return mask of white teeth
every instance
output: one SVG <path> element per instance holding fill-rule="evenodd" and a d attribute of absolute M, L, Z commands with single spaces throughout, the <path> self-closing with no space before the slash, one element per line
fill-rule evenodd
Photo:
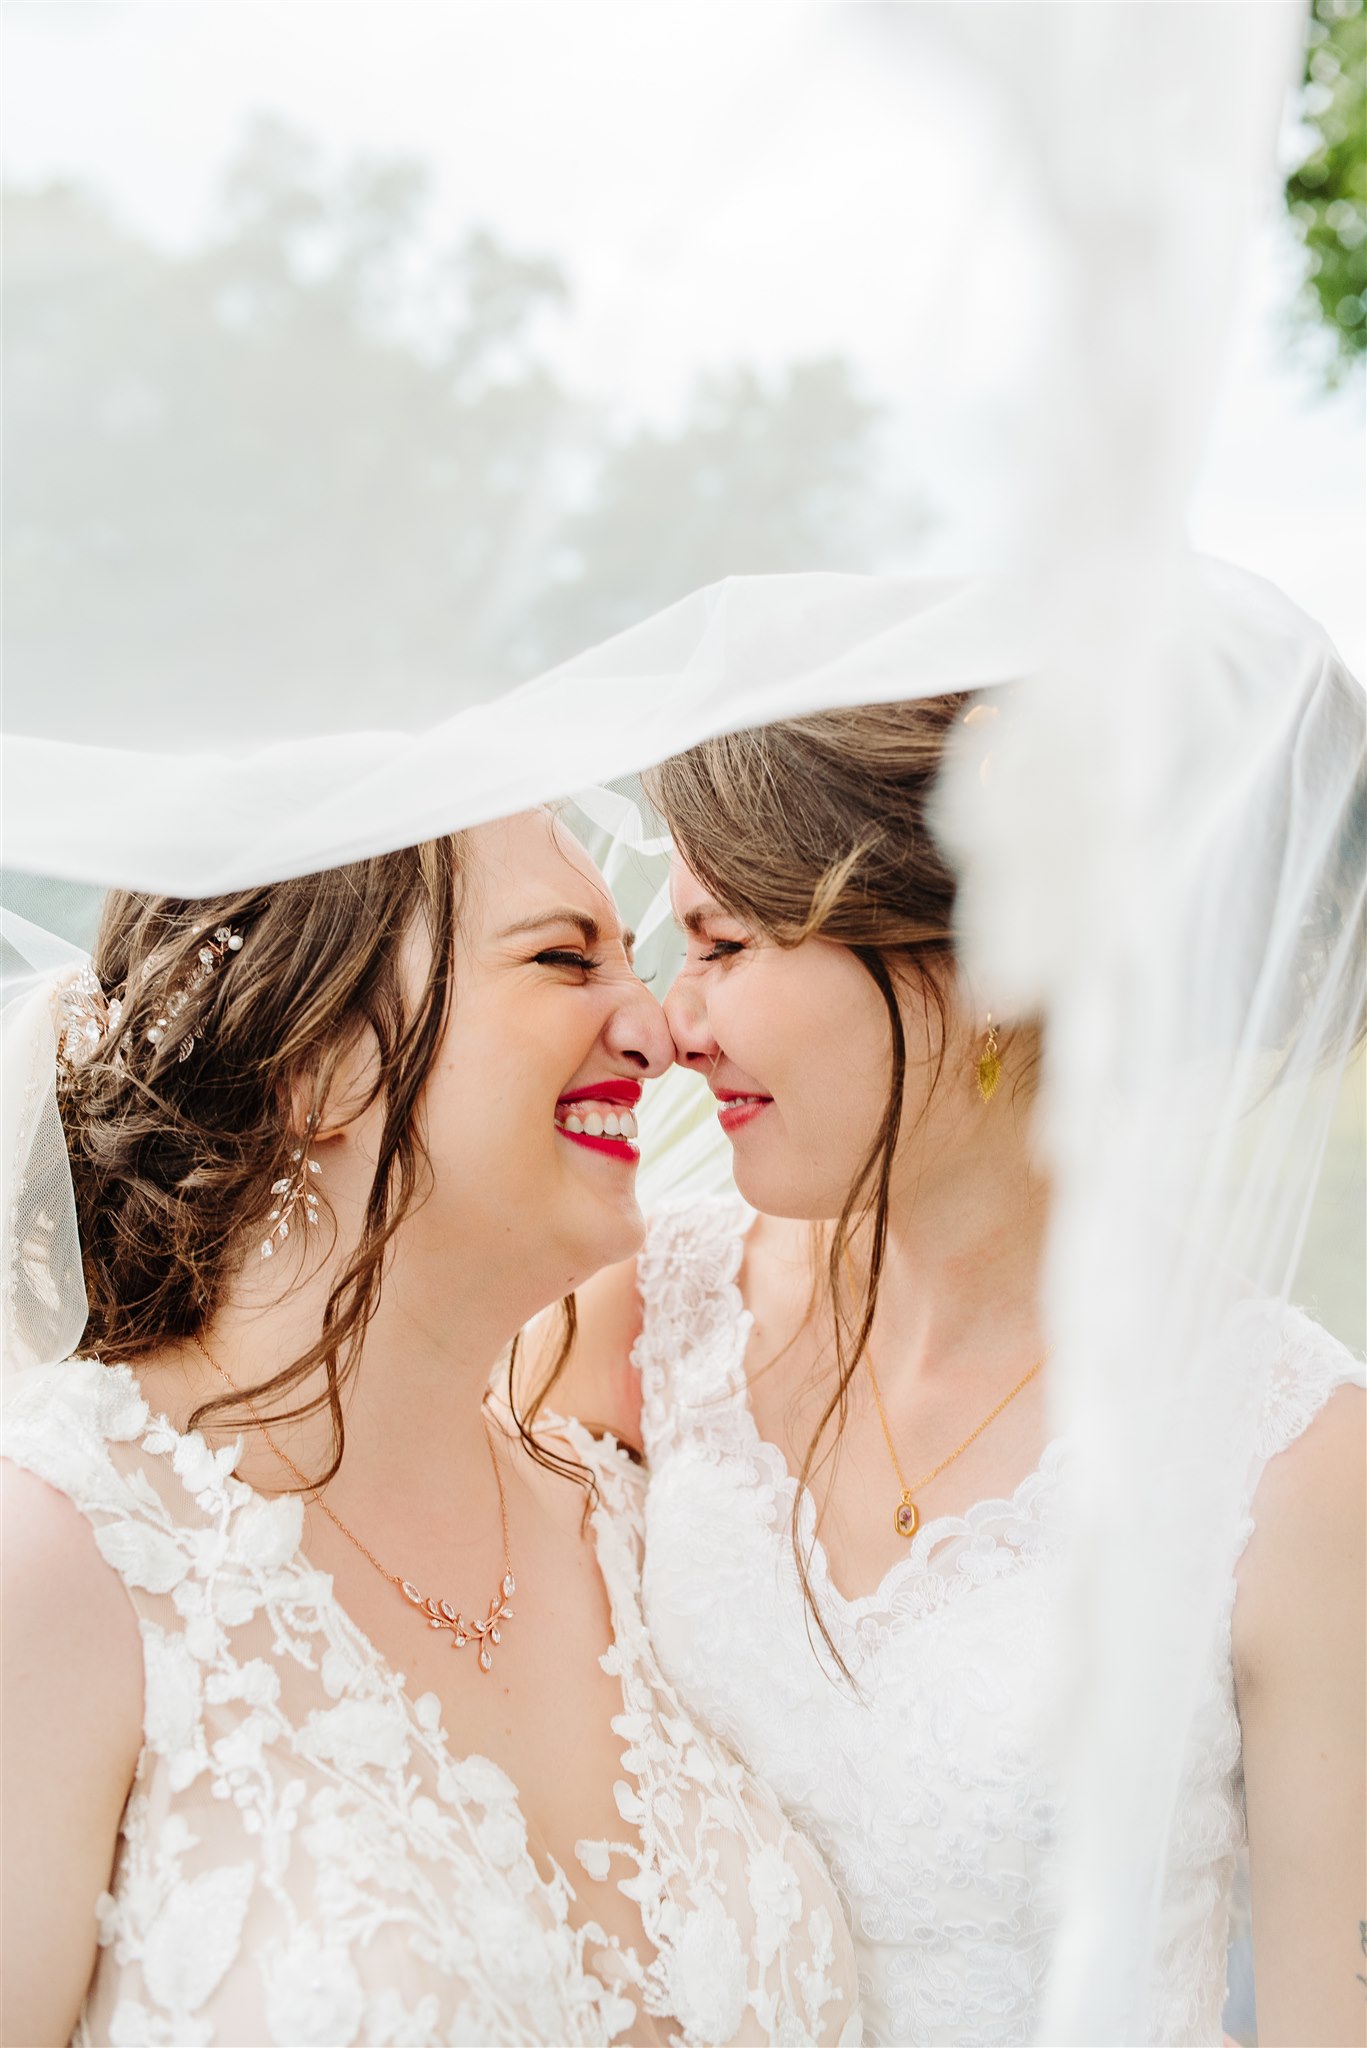
<path fill-rule="evenodd" d="M 634 1142 L 638 1135 L 637 1119 L 631 1109 L 619 1109 L 604 1102 L 592 1105 L 585 1097 L 557 1109 L 557 1126 L 570 1135 L 586 1135 Z"/>

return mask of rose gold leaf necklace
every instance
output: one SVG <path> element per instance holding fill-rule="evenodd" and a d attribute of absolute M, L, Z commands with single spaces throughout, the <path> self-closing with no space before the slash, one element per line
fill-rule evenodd
<path fill-rule="evenodd" d="M 486 1673 L 492 1668 L 492 1650 L 500 1644 L 503 1624 L 514 1617 L 508 1602 L 517 1589 L 510 1558 L 506 1497 L 494 1444 L 486 1423 L 485 1438 L 497 1486 L 505 1565 L 500 1587 L 490 1601 L 483 1620 L 468 1620 L 448 1599 L 426 1596 L 403 1575 L 390 1572 L 336 1513 L 272 1436 L 251 1402 L 195 1334 L 192 1341 L 252 1417 L 270 1450 L 304 1488 L 310 1503 L 317 1505 L 339 1531 L 422 1617 L 430 1629 L 447 1632 L 456 1650 L 475 1642 L 479 1668 Z"/>

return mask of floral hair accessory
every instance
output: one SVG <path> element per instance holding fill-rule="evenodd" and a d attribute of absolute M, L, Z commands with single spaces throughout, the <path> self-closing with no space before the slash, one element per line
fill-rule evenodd
<path fill-rule="evenodd" d="M 58 1018 L 57 1059 L 71 1073 L 94 1057 L 105 1037 L 117 1027 L 122 1017 L 122 1004 L 117 998 L 110 1000 L 92 966 L 87 962 L 59 989 L 57 998 Z"/>
<path fill-rule="evenodd" d="M 154 1046 L 159 1045 L 192 998 L 212 976 L 226 956 L 241 950 L 244 942 L 241 933 L 223 924 L 200 945 L 196 961 L 187 979 L 171 992 L 167 999 L 164 1013 L 157 1016 L 145 1035 L 147 1042 Z M 178 1063 L 188 1060 L 203 1032 L 202 1024 L 182 1037 L 177 1052 Z"/>

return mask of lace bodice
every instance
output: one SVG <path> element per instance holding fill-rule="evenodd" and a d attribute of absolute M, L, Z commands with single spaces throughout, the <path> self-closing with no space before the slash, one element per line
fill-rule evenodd
<path fill-rule="evenodd" d="M 563 1425 L 602 1491 L 592 1526 L 616 1635 L 604 1665 L 622 1684 L 621 1841 L 578 1843 L 578 1856 L 597 1878 L 619 1867 L 653 1952 L 640 1956 L 576 1920 L 570 1874 L 537 1871 L 515 1785 L 489 1759 L 452 1753 L 433 1693 L 413 1699 L 301 1553 L 301 1500 L 260 1496 L 231 1475 L 239 1447 L 216 1451 L 151 1414 L 127 1368 L 76 1360 L 22 1375 L 6 1392 L 4 1453 L 69 1496 L 92 1523 L 100 1553 L 122 1578 L 139 1620 L 144 1654 L 144 1744 L 123 1819 L 114 1877 L 98 1908 L 100 1955 L 75 2040 L 135 2044 L 391 2044 L 600 2043 L 636 2037 L 649 2013 L 676 2042 L 859 2040 L 847 1926 L 820 1862 L 733 1756 L 694 1726 L 654 1662 L 640 1606 L 641 1478 L 621 1453 Z"/>
<path fill-rule="evenodd" d="M 757 1434 L 742 1368 L 750 1321 L 736 1286 L 746 1213 L 736 1201 L 715 1201 L 657 1218 L 639 1266 L 645 1325 L 634 1354 L 642 1375 L 644 1442 L 650 1466 L 644 1602 L 658 1656 L 683 1700 L 765 1778 L 829 1860 L 855 1928 L 866 2038 L 876 2043 L 1018 2044 L 1033 2039 L 1053 1932 L 1057 1795 L 1039 1725 L 1051 1675 L 1044 1666 L 1063 1581 L 1061 1477 L 1066 1446 L 1055 1441 L 1012 1496 L 925 1524 L 874 1594 L 847 1601 L 832 1584 L 819 1543 L 813 1551 L 813 1588 L 862 1698 L 823 1676 L 809 1632 L 789 1534 L 794 1482 L 781 1451 Z M 1232 1880 L 1243 1834 L 1239 1739 L 1228 1627 L 1213 1651 L 1208 1693 L 1194 1732 L 1159 1928 L 1163 1957 L 1146 2039 L 1165 2043 L 1220 2042 Z M 1315 1324 L 1292 1310 L 1261 1422 L 1259 1456 L 1270 1457 L 1306 1426 L 1333 1388 L 1363 1369 Z M 1231 1534 L 1231 1607 L 1233 1566 L 1252 1523 Z"/>

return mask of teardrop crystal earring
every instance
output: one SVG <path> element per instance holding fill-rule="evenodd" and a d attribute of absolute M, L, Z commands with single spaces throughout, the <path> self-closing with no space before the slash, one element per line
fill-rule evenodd
<path fill-rule="evenodd" d="M 977 1085 L 983 1102 L 989 1101 L 995 1092 L 1000 1078 L 1001 1063 L 996 1032 L 989 1012 L 987 1019 L 986 1039 L 977 1063 Z"/>
<path fill-rule="evenodd" d="M 272 1184 L 271 1193 L 278 1200 L 267 1216 L 268 1232 L 260 1247 L 260 1255 L 263 1260 L 273 1256 L 277 1246 L 289 1237 L 292 1219 L 297 1221 L 301 1203 L 303 1219 L 312 1226 L 319 1222 L 318 1197 L 310 1185 L 310 1176 L 321 1174 L 321 1165 L 308 1153 L 316 1117 L 309 1115 L 301 1145 L 291 1151 L 289 1171 Z"/>

